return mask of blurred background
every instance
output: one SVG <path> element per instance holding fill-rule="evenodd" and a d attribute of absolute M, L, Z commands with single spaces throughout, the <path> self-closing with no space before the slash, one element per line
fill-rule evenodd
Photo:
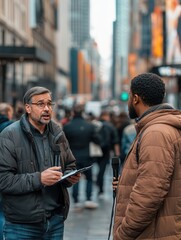
<path fill-rule="evenodd" d="M 87 112 L 93 111 L 95 115 L 99 115 L 100 109 L 107 108 L 118 113 L 127 109 L 128 92 L 131 78 L 140 73 L 147 72 L 153 72 L 158 74 L 165 80 L 167 94 L 165 100 L 175 107 L 181 109 L 181 4 L 179 0 L 57 0 L 0 0 L 0 102 L 8 102 L 15 106 L 21 101 L 26 90 L 31 87 L 39 85 L 49 88 L 53 93 L 54 99 L 57 103 L 57 118 L 61 118 L 61 111 L 66 108 L 71 108 L 75 102 L 86 103 Z"/>

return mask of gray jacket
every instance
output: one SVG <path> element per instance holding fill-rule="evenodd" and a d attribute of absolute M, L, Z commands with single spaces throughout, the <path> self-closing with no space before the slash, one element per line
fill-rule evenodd
<path fill-rule="evenodd" d="M 33 223 L 42 221 L 45 216 L 45 210 L 43 204 L 42 190 L 44 187 L 40 180 L 40 172 L 38 166 L 36 145 L 35 144 L 34 138 L 31 132 L 29 123 L 27 122 L 26 115 L 23 115 L 21 119 L 3 130 L 0 135 L 0 192 L 2 193 L 3 209 L 6 220 L 19 223 Z M 67 172 L 76 168 L 75 159 L 71 151 L 67 140 L 59 125 L 52 121 L 48 125 L 49 129 L 49 133 L 48 137 L 51 144 L 51 153 L 55 159 L 59 154 L 60 158 L 63 173 Z M 61 191 L 57 192 L 61 198 L 61 203 L 64 203 L 62 209 L 65 218 L 67 217 L 69 206 L 69 197 L 67 189 L 71 184 L 65 180 L 64 182 L 58 183 Z M 54 191 L 54 186 L 50 187 L 50 191 Z"/>

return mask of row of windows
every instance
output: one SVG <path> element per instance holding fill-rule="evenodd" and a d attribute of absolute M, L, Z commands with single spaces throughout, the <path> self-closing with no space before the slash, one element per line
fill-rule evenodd
<path fill-rule="evenodd" d="M 26 26 L 27 18 L 26 20 L 27 12 L 27 1 L 25 0 L 0 0 L 0 18 L 5 21 L 11 26 L 13 26 L 19 30 L 26 31 Z"/>

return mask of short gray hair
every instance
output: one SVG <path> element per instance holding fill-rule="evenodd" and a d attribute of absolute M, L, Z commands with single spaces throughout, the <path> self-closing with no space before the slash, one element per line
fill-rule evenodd
<path fill-rule="evenodd" d="M 39 94 L 49 93 L 51 96 L 51 91 L 48 89 L 44 87 L 38 86 L 34 87 L 33 87 L 28 90 L 25 94 L 23 98 L 23 103 L 26 104 L 31 102 L 31 98 L 35 95 L 41 95 Z"/>

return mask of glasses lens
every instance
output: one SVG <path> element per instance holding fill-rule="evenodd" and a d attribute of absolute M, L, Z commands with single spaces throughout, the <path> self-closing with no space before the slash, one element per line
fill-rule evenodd
<path fill-rule="evenodd" d="M 37 106 L 40 108 L 44 108 L 46 104 L 42 102 L 38 103 L 37 102 Z"/>
<path fill-rule="evenodd" d="M 56 103 L 47 103 L 48 108 L 53 108 L 55 104 Z"/>

